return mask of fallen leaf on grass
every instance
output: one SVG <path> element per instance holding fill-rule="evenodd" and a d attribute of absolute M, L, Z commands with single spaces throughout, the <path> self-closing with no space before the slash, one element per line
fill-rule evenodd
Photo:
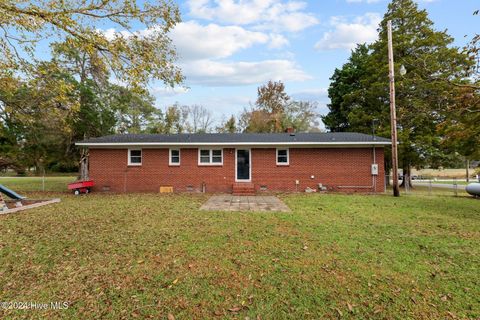
<path fill-rule="evenodd" d="M 175 320 L 175 316 L 174 318 L 173 314 L 169 313 L 167 317 L 168 320 Z"/>
<path fill-rule="evenodd" d="M 349 303 L 347 301 L 347 306 L 349 311 L 352 312 L 353 312 L 353 306 Z"/>
<path fill-rule="evenodd" d="M 177 278 L 171 283 L 173 284 L 168 285 L 167 289 L 168 288 L 169 289 L 173 287 L 173 285 L 174 285 L 178 282 L 178 278 Z"/>
<path fill-rule="evenodd" d="M 378 314 L 378 313 L 382 312 L 382 309 L 380 308 L 378 308 L 374 310 L 374 314 Z"/>

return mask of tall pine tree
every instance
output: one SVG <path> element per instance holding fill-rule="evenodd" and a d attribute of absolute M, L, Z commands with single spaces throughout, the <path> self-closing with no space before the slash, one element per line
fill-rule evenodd
<path fill-rule="evenodd" d="M 325 124 L 326 128 L 333 132 L 337 132 L 348 131 L 350 127 L 348 116 L 353 106 L 352 104 L 346 101 L 349 94 L 361 88 L 361 80 L 366 77 L 366 68 L 369 57 L 369 50 L 367 44 L 360 44 L 352 52 L 348 62 L 343 65 L 341 69 L 335 69 L 333 76 L 330 78 L 331 82 L 328 92 L 331 102 L 327 105 L 330 111 L 327 115 L 322 116 L 322 120 Z"/>
<path fill-rule="evenodd" d="M 444 110 L 454 103 L 454 92 L 451 82 L 465 77 L 465 66 L 469 63 L 467 57 L 452 45 L 453 39 L 444 31 L 436 31 L 425 10 L 420 10 L 413 0 L 392 0 L 379 28 L 379 39 L 369 47 L 370 51 L 359 66 L 362 70 L 356 72 L 358 78 L 351 82 L 351 90 L 342 93 L 342 115 L 347 121 L 343 126 L 349 131 L 371 132 L 372 119 L 379 119 L 378 133 L 388 138 L 390 131 L 388 62 L 387 47 L 387 21 L 392 19 L 394 56 L 396 75 L 396 88 L 399 147 L 399 158 L 404 174 L 410 175 L 411 166 L 420 166 L 437 161 L 443 157 L 440 147 L 440 137 L 438 133 L 438 126 L 443 120 Z M 402 64 L 408 72 L 403 76 L 398 75 Z M 330 89 L 339 85 L 334 76 Z M 357 53 L 358 48 L 352 55 L 351 61 Z M 343 66 L 342 73 L 348 72 Z M 335 114 L 335 108 L 330 113 Z"/>

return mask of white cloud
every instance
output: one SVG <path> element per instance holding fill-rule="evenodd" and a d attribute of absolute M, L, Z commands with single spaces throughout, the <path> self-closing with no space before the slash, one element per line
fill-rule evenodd
<path fill-rule="evenodd" d="M 242 26 L 223 26 L 213 23 L 203 25 L 196 21 L 189 21 L 178 24 L 169 34 L 180 58 L 178 62 L 186 79 L 186 85 L 192 84 L 206 86 L 231 86 L 255 84 L 257 85 L 269 80 L 302 81 L 310 78 L 294 61 L 294 57 L 276 58 L 260 61 L 235 61 L 235 54 L 243 50 L 259 45 L 273 49 L 278 49 L 289 45 L 288 39 L 281 33 L 271 32 L 251 31 Z M 168 97 L 187 92 L 178 89 L 154 88 L 155 93 L 161 96 Z M 116 32 L 113 28 L 103 31 L 107 38 L 111 39 L 117 36 L 127 37 L 132 35 L 124 32 Z M 157 31 L 155 27 L 134 32 L 142 37 Z"/>
<path fill-rule="evenodd" d="M 260 84 L 269 80 L 298 81 L 310 80 L 310 76 L 300 69 L 294 62 L 287 60 L 270 60 L 251 62 L 226 62 L 207 60 L 195 60 L 182 65 L 184 71 L 187 79 L 187 84 L 198 84 L 206 86 L 232 86 L 239 85 Z"/>
<path fill-rule="evenodd" d="M 178 24 L 174 29 L 170 35 L 176 48 L 182 60 L 204 59 L 208 58 L 213 59 L 229 57 L 240 50 L 248 48 L 256 44 L 265 44 L 269 42 L 271 38 L 270 36 L 261 32 L 252 32 L 238 26 L 220 26 L 216 24 L 201 25 L 194 21 L 189 21 Z M 280 44 L 277 39 L 272 39 L 272 45 L 279 46 Z"/>
<path fill-rule="evenodd" d="M 272 0 L 260 0 L 240 1 L 238 2 L 234 0 L 215 1 L 205 0 L 189 0 L 187 3 L 192 16 L 208 20 L 215 20 L 240 25 L 253 23 L 261 19 L 261 14 L 271 6 L 274 1 Z"/>
<path fill-rule="evenodd" d="M 274 12 L 278 11 L 277 15 L 271 12 L 267 15 L 265 20 L 254 27 L 259 30 L 273 30 L 277 32 L 299 32 L 307 28 L 315 25 L 319 23 L 318 19 L 312 15 L 308 13 L 301 12 L 297 12 L 281 13 L 282 10 L 273 10 Z"/>
<path fill-rule="evenodd" d="M 328 100 L 328 89 L 326 88 L 312 88 L 310 89 L 306 89 L 294 92 L 290 95 L 295 99 L 299 100 L 316 101 L 323 101 Z"/>
<path fill-rule="evenodd" d="M 280 34 L 270 34 L 270 39 L 269 48 L 276 49 L 284 47 L 289 45 L 289 41 L 287 38 Z"/>
<path fill-rule="evenodd" d="M 180 65 L 186 77 L 187 84 L 210 86 L 229 86 L 259 84 L 269 80 L 279 80 L 302 81 L 310 78 L 290 59 L 274 59 L 262 61 L 226 61 L 239 51 L 258 45 L 265 45 L 272 49 L 277 49 L 289 45 L 288 39 L 283 35 L 275 32 L 269 33 L 257 31 L 250 31 L 241 26 L 222 26 L 215 24 L 202 25 L 195 21 L 189 21 L 177 25 L 170 35 L 180 57 Z"/>
<path fill-rule="evenodd" d="M 319 50 L 350 49 L 354 48 L 357 44 L 364 43 L 370 43 L 376 40 L 378 35 L 377 33 L 377 29 L 381 19 L 380 15 L 376 13 L 368 13 L 364 15 L 357 17 L 351 21 L 346 20 L 344 17 L 333 17 L 331 20 L 331 24 L 334 28 L 334 29 L 325 33 L 320 41 L 316 43 L 315 48 Z"/>
<path fill-rule="evenodd" d="M 202 19 L 219 21 L 223 23 L 238 25 L 250 25 L 262 30 L 273 30 L 277 32 L 285 31 L 292 32 L 297 32 L 314 25 L 318 24 L 318 19 L 311 13 L 305 11 L 307 5 L 306 2 L 290 0 L 286 1 L 280 0 L 189 0 L 187 3 L 191 16 Z"/>
<path fill-rule="evenodd" d="M 127 38 L 133 35 L 131 34 L 133 33 L 126 31 L 117 31 L 117 30 L 113 28 L 110 28 L 106 30 L 97 29 L 97 32 L 102 33 L 103 33 L 106 39 L 110 41 L 114 39 L 116 37 L 123 37 Z"/>
<path fill-rule="evenodd" d="M 159 96 L 166 97 L 170 97 L 187 93 L 189 92 L 189 88 L 185 87 L 174 87 L 174 88 L 167 86 L 157 86 L 152 89 L 152 93 Z"/>
<path fill-rule="evenodd" d="M 383 0 L 346 0 L 347 3 L 369 3 L 367 4 L 376 3 L 381 1 Z"/>
<path fill-rule="evenodd" d="M 290 44 L 288 40 L 283 34 L 273 33 L 268 34 L 260 31 L 250 31 L 240 26 L 222 26 L 215 24 L 202 25 L 195 21 L 188 21 L 177 24 L 174 29 L 170 32 L 169 36 L 172 40 L 182 61 L 183 60 L 214 59 L 228 58 L 241 50 L 246 49 L 258 44 L 265 45 L 272 49 L 279 49 Z M 125 31 L 119 32 L 112 28 L 102 31 L 109 41 L 117 36 L 128 37 L 133 34 Z M 142 36 L 147 36 L 157 31 L 156 26 L 148 29 L 136 31 L 135 34 Z"/>
<path fill-rule="evenodd" d="M 217 118 L 217 121 L 221 119 L 223 114 L 226 118 L 231 115 L 235 115 L 242 111 L 243 108 L 249 106 L 251 102 L 255 101 L 256 97 L 256 90 L 252 90 L 251 95 L 240 94 L 236 93 L 226 92 L 220 89 L 221 90 L 214 90 L 206 94 L 201 94 L 195 98 L 192 104 L 194 103 L 206 106 L 208 106 L 209 110 L 212 110 L 214 114 Z"/>

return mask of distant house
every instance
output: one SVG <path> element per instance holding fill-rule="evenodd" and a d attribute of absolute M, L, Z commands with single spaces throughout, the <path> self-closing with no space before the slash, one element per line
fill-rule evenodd
<path fill-rule="evenodd" d="M 173 187 L 174 192 L 215 192 L 245 194 L 265 191 L 302 192 L 307 189 L 352 192 L 383 192 L 385 187 L 384 182 L 384 147 L 390 144 L 390 140 L 359 133 L 280 133 L 274 134 L 138 134 L 113 135 L 85 140 L 75 144 L 89 149 L 89 175 L 96 183 L 95 191 L 107 190 L 115 192 L 158 192 L 161 186 Z"/>

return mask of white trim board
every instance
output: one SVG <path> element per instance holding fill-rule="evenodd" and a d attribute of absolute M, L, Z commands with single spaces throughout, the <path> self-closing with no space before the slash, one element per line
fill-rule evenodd
<path fill-rule="evenodd" d="M 127 154 L 127 165 L 130 166 L 142 166 L 143 160 L 143 150 L 140 148 L 129 148 Z M 136 163 L 132 163 L 131 160 L 131 151 L 140 151 L 140 163 L 134 162 Z"/>
<path fill-rule="evenodd" d="M 391 145 L 391 142 L 374 141 L 370 142 L 338 142 L 335 141 L 331 142 L 281 142 L 277 143 L 269 142 L 251 142 L 253 143 L 240 142 L 196 143 L 181 143 L 159 142 L 140 142 L 118 143 L 88 143 L 78 142 L 74 145 L 89 147 L 112 147 L 116 148 L 123 147 L 186 147 L 190 146 L 195 147 L 207 147 L 218 146 L 227 147 L 231 146 L 233 147 L 237 146 L 250 147 L 288 147 L 302 147 L 306 146 L 313 147 L 361 147 L 384 146 Z"/>
<path fill-rule="evenodd" d="M 223 148 L 198 148 L 197 152 L 198 154 L 198 160 L 197 162 L 198 166 L 223 166 L 224 156 Z M 205 162 L 201 162 L 201 151 L 204 150 L 208 150 L 209 152 L 209 161 L 211 161 L 207 163 Z M 213 162 L 213 151 L 220 151 L 221 153 L 221 162 Z"/>
<path fill-rule="evenodd" d="M 276 165 L 279 166 L 289 166 L 290 159 L 289 148 L 276 148 Z M 278 162 L 278 151 L 280 150 L 286 150 L 287 152 L 286 157 L 287 155 L 287 162 Z"/>
<path fill-rule="evenodd" d="M 243 182 L 247 183 L 252 181 L 252 152 L 250 148 L 236 148 L 235 151 L 235 182 Z M 238 179 L 237 175 L 238 173 L 238 167 L 237 151 L 240 150 L 248 150 L 249 152 L 249 179 Z"/>
<path fill-rule="evenodd" d="M 181 148 L 169 148 L 169 166 L 180 166 L 181 162 Z M 178 153 L 179 162 L 172 162 L 172 150 L 177 150 L 179 154 Z"/>

